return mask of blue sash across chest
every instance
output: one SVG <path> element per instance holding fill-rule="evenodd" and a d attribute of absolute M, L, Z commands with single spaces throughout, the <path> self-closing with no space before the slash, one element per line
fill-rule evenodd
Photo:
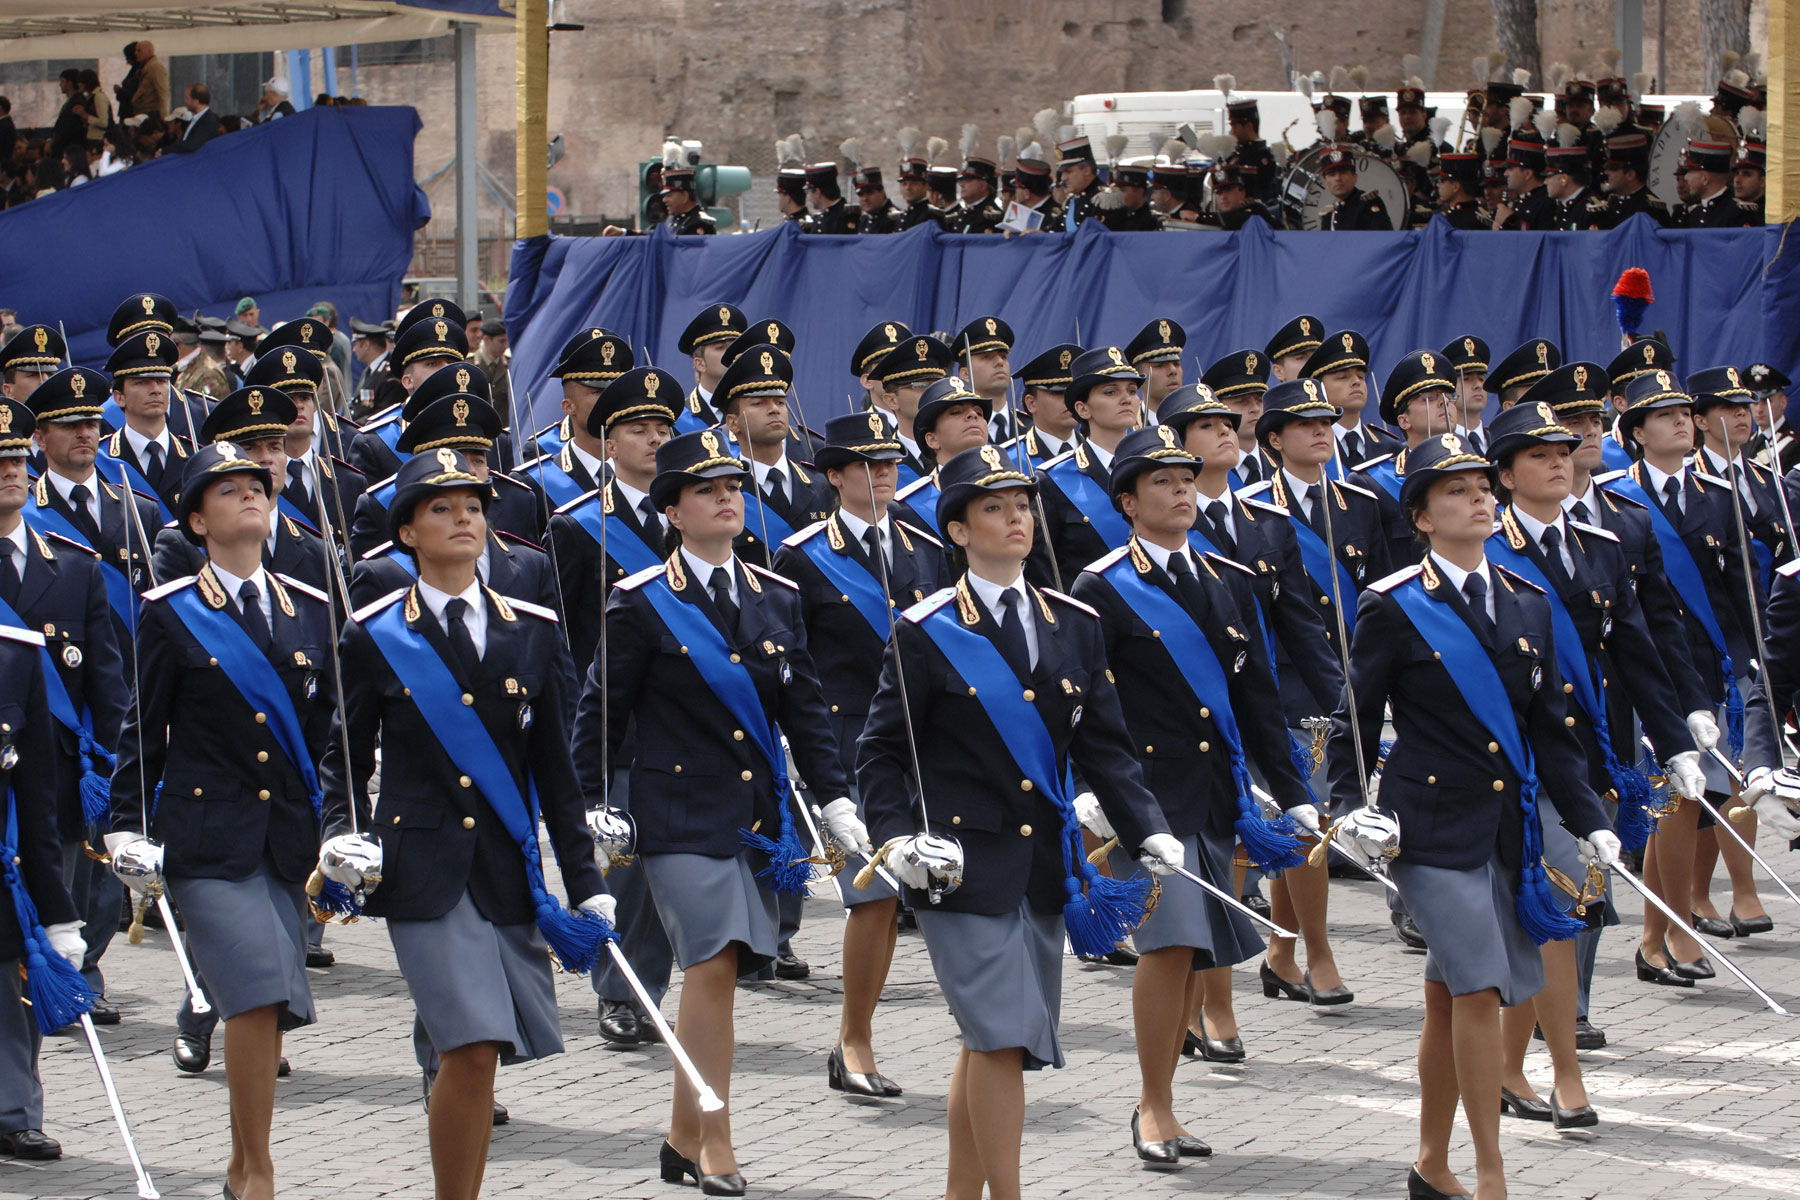
<path fill-rule="evenodd" d="M 614 512 L 604 511 L 611 493 L 604 489 L 590 501 L 565 511 L 596 543 L 604 548 L 605 554 L 629 575 L 656 565 L 662 561 L 660 556 L 652 549 Z"/>
<path fill-rule="evenodd" d="M 583 495 L 587 490 L 562 467 L 554 455 L 548 455 L 525 469 L 525 473 L 540 484 L 551 501 L 553 507 L 560 507 Z"/>
<path fill-rule="evenodd" d="M 98 559 L 110 606 L 127 630 L 135 629 L 138 597 L 127 574 L 100 555 Z M 65 517 L 54 509 L 39 506 L 31 500 L 25 507 L 22 514 L 27 524 L 39 533 L 52 532 L 99 553 L 99 548 L 91 545 L 88 538 Z"/>
<path fill-rule="evenodd" d="M 879 641 L 885 644 L 890 630 L 891 608 L 878 580 L 869 572 L 846 555 L 837 553 L 829 544 L 826 530 L 820 530 L 798 544 L 799 548 L 813 563 L 831 584 L 847 597 L 867 623 Z"/>
<path fill-rule="evenodd" d="M 107 814 L 110 798 L 107 780 L 114 766 L 114 756 L 94 739 L 92 713 L 86 706 L 77 711 L 47 648 L 40 648 L 48 706 L 53 718 L 76 737 L 78 745 L 78 760 L 82 771 L 79 788 L 84 820 L 90 824 L 99 823 Z M 0 598 L 0 623 L 26 629 L 30 627 L 11 605 Z M 105 768 L 104 776 L 96 767 Z"/>
<path fill-rule="evenodd" d="M 175 516 L 169 509 L 158 491 L 152 486 L 138 469 L 122 459 L 111 456 L 102 448 L 95 458 L 95 470 L 109 483 L 116 487 L 127 487 L 151 499 L 156 503 L 160 521 L 165 524 L 173 520 Z M 176 469 L 171 462 L 164 469 Z"/>
<path fill-rule="evenodd" d="M 1086 523 L 1102 538 L 1108 548 L 1123 546 L 1130 534 L 1129 527 L 1103 488 L 1078 467 L 1076 458 L 1072 455 L 1044 469 L 1045 473 L 1056 485 L 1073 507 L 1086 519 Z"/>

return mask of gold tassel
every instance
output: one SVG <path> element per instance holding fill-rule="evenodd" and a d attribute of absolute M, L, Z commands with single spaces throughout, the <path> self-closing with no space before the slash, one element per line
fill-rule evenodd
<path fill-rule="evenodd" d="M 1342 821 L 1340 820 L 1331 823 L 1323 832 L 1317 843 L 1309 852 L 1306 860 L 1308 865 L 1315 868 L 1323 864 L 1327 860 L 1329 843 Z"/>
<path fill-rule="evenodd" d="M 1119 840 L 1116 835 L 1097 847 L 1087 855 L 1087 861 L 1093 865 L 1098 865 L 1104 862 L 1113 850 L 1119 846 Z"/>
<path fill-rule="evenodd" d="M 876 870 L 886 859 L 890 851 L 904 839 L 898 838 L 890 840 L 877 848 L 867 864 L 857 872 L 853 880 L 854 886 L 859 890 L 865 890 L 870 887 L 876 876 Z"/>

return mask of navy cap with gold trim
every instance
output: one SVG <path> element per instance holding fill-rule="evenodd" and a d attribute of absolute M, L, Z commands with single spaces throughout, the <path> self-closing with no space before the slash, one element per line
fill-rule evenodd
<path fill-rule="evenodd" d="M 763 345 L 769 345 L 781 350 L 783 354 L 791 356 L 796 344 L 795 333 L 779 320 L 767 319 L 750 323 L 745 332 L 731 342 L 726 348 L 721 358 L 722 365 L 729 367 L 740 356 L 752 347 Z"/>
<path fill-rule="evenodd" d="M 1746 383 L 1739 369 L 1734 366 L 1721 366 L 1697 371 L 1689 375 L 1685 381 L 1687 390 L 1695 399 L 1697 412 L 1721 404 L 1750 405 L 1755 398 L 1755 393 Z"/>
<path fill-rule="evenodd" d="M 969 503 L 980 494 L 1016 488 L 1023 488 L 1030 494 L 1036 494 L 1037 485 L 1033 477 L 1018 469 L 999 448 L 990 444 L 964 450 L 939 467 L 937 477 L 941 491 L 934 516 L 939 531 L 948 544 L 947 524 L 961 519 Z"/>
<path fill-rule="evenodd" d="M 173 302 L 166 297 L 153 293 L 138 293 L 127 298 L 116 308 L 109 322 L 107 337 L 109 346 L 116 347 L 133 334 L 147 330 L 154 330 L 166 335 L 173 333 L 177 311 Z"/>
<path fill-rule="evenodd" d="M 309 351 L 322 360 L 328 358 L 333 345 L 333 337 L 330 328 L 322 321 L 308 316 L 282 323 L 260 340 L 258 351 L 259 356 L 272 349 L 284 346 L 293 346 Z"/>
<path fill-rule="evenodd" d="M 1027 391 L 1064 392 L 1073 380 L 1072 363 L 1085 352 L 1082 347 L 1073 343 L 1063 343 L 1051 347 L 1027 362 L 1018 372 L 1022 388 Z"/>
<path fill-rule="evenodd" d="M 938 421 L 952 408 L 964 404 L 974 404 L 982 409 L 985 417 L 991 417 L 993 404 L 991 399 L 973 392 L 960 377 L 950 376 L 934 382 L 927 387 L 921 396 L 911 432 L 915 443 L 922 443 L 926 434 L 934 430 Z"/>
<path fill-rule="evenodd" d="M 1575 362 L 1561 366 L 1533 384 L 1519 399 L 1519 405 L 1546 403 L 1561 417 L 1600 412 L 1604 409 L 1610 381 L 1605 368 L 1594 362 Z"/>
<path fill-rule="evenodd" d="M 1145 380 L 1143 373 L 1127 361 L 1121 347 L 1109 346 L 1087 351 L 1075 359 L 1071 366 L 1073 380 L 1063 394 L 1065 403 L 1073 414 L 1075 404 L 1084 400 L 1094 387 L 1113 381 L 1143 384 Z"/>
<path fill-rule="evenodd" d="M 933 336 L 916 335 L 902 342 L 879 361 L 871 373 L 889 390 L 911 383 L 934 380 L 948 375 L 954 359 L 948 346 Z"/>
<path fill-rule="evenodd" d="M 1242 415 L 1221 399 L 1207 384 L 1184 385 L 1167 396 L 1159 404 L 1156 415 L 1158 423 L 1173 428 L 1179 437 L 1185 437 L 1187 426 L 1200 417 L 1218 416 L 1227 419 L 1235 429 L 1241 426 Z"/>
<path fill-rule="evenodd" d="M 742 310 L 731 304 L 718 304 L 703 309 L 691 320 L 678 339 L 677 348 L 681 354 L 692 356 L 701 346 L 720 341 L 730 342 L 743 334 L 748 327 L 748 320 Z"/>
<path fill-rule="evenodd" d="M 1391 369 L 1382 388 L 1379 405 L 1380 417 L 1390 424 L 1396 423 L 1400 412 L 1412 399 L 1424 393 L 1435 391 L 1456 392 L 1456 378 L 1449 372 L 1447 360 L 1436 351 L 1417 350 L 1408 353 Z"/>
<path fill-rule="evenodd" d="M 29 457 L 33 451 L 32 437 L 36 426 L 35 416 L 25 403 L 0 396 L 0 459 Z"/>
<path fill-rule="evenodd" d="M 880 412 L 873 411 L 834 416 L 826 422 L 825 437 L 813 455 L 813 464 L 822 470 L 840 468 L 853 462 L 877 463 L 898 462 L 904 457 L 904 449 Z"/>
<path fill-rule="evenodd" d="M 588 434 L 604 438 L 612 426 L 621 422 L 649 419 L 661 420 L 674 425 L 684 400 L 680 383 L 669 372 L 653 367 L 642 367 L 627 371 L 607 385 L 589 412 L 586 423 Z"/>
<path fill-rule="evenodd" d="M 200 430 L 201 441 L 208 443 L 221 441 L 248 442 L 275 436 L 285 436 L 298 414 L 297 405 L 281 390 L 272 386 L 246 386 L 231 393 L 219 402 L 208 415 Z"/>
<path fill-rule="evenodd" d="M 31 393 L 29 404 L 38 423 L 76 423 L 102 419 L 102 405 L 110 396 L 111 384 L 106 375 L 99 371 L 84 367 L 70 367 L 54 374 Z"/>
<path fill-rule="evenodd" d="M 463 324 L 448 317 L 424 318 L 399 333 L 391 353 L 394 363 L 402 368 L 415 361 L 432 358 L 466 359 L 468 355 L 468 344 Z"/>
<path fill-rule="evenodd" d="M 399 437 L 396 448 L 401 454 L 417 454 L 445 447 L 462 450 L 492 450 L 504 425 L 490 402 L 471 393 L 455 393 L 433 401 L 409 421 Z"/>
<path fill-rule="evenodd" d="M 324 380 L 324 366 L 323 359 L 307 352 L 299 345 L 290 344 L 271 349 L 264 347 L 245 377 L 246 386 L 266 386 L 288 391 L 317 391 Z"/>
<path fill-rule="evenodd" d="M 399 528 L 410 523 L 418 503 L 439 492 L 457 489 L 470 489 L 478 497 L 485 514 L 494 498 L 493 486 L 475 475 L 467 459 L 455 449 L 446 446 L 416 454 L 405 462 L 397 473 L 393 498 L 387 509 L 387 524 L 389 537 L 398 549 L 409 550 L 399 538 Z"/>
<path fill-rule="evenodd" d="M 635 367 L 635 358 L 627 342 L 616 334 L 599 327 L 593 327 L 576 335 L 565 343 L 551 376 L 601 389 Z"/>
<path fill-rule="evenodd" d="M 397 323 L 394 333 L 396 339 L 423 321 L 446 321 L 461 329 L 467 324 L 468 318 L 458 304 L 446 298 L 438 297 L 421 301 L 408 310 Z"/>
<path fill-rule="evenodd" d="M 1269 358 L 1261 352 L 1249 348 L 1227 354 L 1209 366 L 1200 378 L 1220 398 L 1264 392 L 1268 389 Z"/>
<path fill-rule="evenodd" d="M 1300 378 L 1317 378 L 1341 369 L 1368 370 L 1370 357 L 1367 341 L 1358 331 L 1344 330 L 1326 335 L 1301 368 Z"/>
<path fill-rule="evenodd" d="M 959 331 L 952 343 L 952 351 L 959 360 L 966 355 L 996 352 L 1010 352 L 1015 343 L 1014 331 L 1006 322 L 995 316 L 985 316 L 970 322 Z"/>
<path fill-rule="evenodd" d="M 1627 406 L 1618 419 L 1619 438 L 1636 457 L 1637 449 L 1629 435 L 1654 411 L 1665 408 L 1682 407 L 1694 408 L 1694 398 L 1682 389 L 1679 383 L 1668 369 L 1656 369 L 1638 374 L 1625 385 L 1623 391 Z"/>
<path fill-rule="evenodd" d="M 883 357 L 903 341 L 912 336 L 909 328 L 903 322 L 889 321 L 874 325 L 858 343 L 852 353 L 850 373 L 859 378 L 870 373 Z"/>
<path fill-rule="evenodd" d="M 683 487 L 719 478 L 749 479 L 752 473 L 748 463 L 732 455 L 729 438 L 723 427 L 710 427 L 673 438 L 656 449 L 656 472 L 649 490 L 650 500 L 659 511 L 676 503 Z"/>
<path fill-rule="evenodd" d="M 1498 465 L 1518 450 L 1534 446 L 1558 444 L 1573 446 L 1579 445 L 1582 439 L 1562 425 L 1554 407 L 1547 400 L 1531 401 L 1523 400 L 1495 416 L 1487 428 L 1488 445 L 1487 457 Z M 1408 468 L 1410 473 L 1412 463 L 1409 456 Z"/>
<path fill-rule="evenodd" d="M 1511 387 L 1533 384 L 1562 366 L 1562 354 L 1554 343 L 1542 338 L 1532 338 L 1514 349 L 1489 371 L 1486 382 L 1487 389 L 1497 395 Z"/>
<path fill-rule="evenodd" d="M 757 397 L 786 396 L 793 381 L 793 365 L 787 353 L 774 344 L 754 343 L 740 349 L 738 355 L 724 371 L 713 396 L 713 403 L 722 412 L 728 412 L 740 400 Z"/>
<path fill-rule="evenodd" d="M 1127 434 L 1118 445 L 1109 475 L 1109 492 L 1117 508 L 1122 494 L 1130 490 L 1138 477 L 1145 472 L 1173 467 L 1186 467 L 1198 475 L 1204 464 L 1184 448 L 1181 436 L 1170 426 L 1159 424 L 1138 429 Z"/>
<path fill-rule="evenodd" d="M 1449 367 L 1457 376 L 1473 373 L 1486 373 L 1489 369 L 1490 350 L 1488 344 L 1481 338 L 1471 335 L 1463 335 L 1446 344 L 1438 353 L 1448 361 Z"/>
<path fill-rule="evenodd" d="M 0 372 L 23 370 L 38 374 L 50 374 L 60 369 L 67 355 L 66 343 L 58 331 L 42 324 L 35 324 L 24 327 L 8 341 L 0 352 Z"/>
<path fill-rule="evenodd" d="M 145 329 L 126 338 L 118 344 L 105 366 L 105 371 L 112 376 L 115 384 L 126 378 L 172 379 L 178 355 L 173 335 L 161 329 Z"/>
<path fill-rule="evenodd" d="M 1277 331 L 1265 346 L 1264 353 L 1270 360 L 1278 360 L 1292 354 L 1310 353 L 1320 347 L 1326 327 L 1319 318 L 1309 315 L 1300 315 L 1290 320 Z"/>
<path fill-rule="evenodd" d="M 438 369 L 419 384 L 407 399 L 400 414 L 403 421 L 412 421 L 431 404 L 445 397 L 458 394 L 472 395 L 492 405 L 491 386 L 485 373 L 469 363 L 456 363 Z"/>
<path fill-rule="evenodd" d="M 1406 453 L 1406 472 L 1401 485 L 1399 501 L 1401 507 L 1409 511 L 1431 485 L 1451 474 L 1474 470 L 1484 472 L 1492 484 L 1498 485 L 1498 469 L 1488 459 L 1477 453 L 1465 439 L 1454 433 L 1442 433 L 1425 439 Z"/>
<path fill-rule="evenodd" d="M 1180 324 L 1168 318 L 1158 318 L 1149 322 L 1124 348 L 1127 359 L 1133 365 L 1155 362 L 1179 361 L 1185 348 L 1186 332 Z"/>
<path fill-rule="evenodd" d="M 188 518 L 200 508 L 209 487 L 215 481 L 234 475 L 250 475 L 260 479 L 272 507 L 275 502 L 272 475 L 267 468 L 248 458 L 237 444 L 224 440 L 211 443 L 190 455 L 183 476 L 176 514 L 177 527 L 190 542 L 196 545 L 204 545 L 204 539 L 192 530 Z"/>
<path fill-rule="evenodd" d="M 1638 377 L 1657 370 L 1671 370 L 1677 359 L 1664 341 L 1653 337 L 1640 338 L 1620 351 L 1607 367 L 1607 373 L 1615 392 L 1624 392 L 1625 386 Z"/>
<path fill-rule="evenodd" d="M 1343 415 L 1343 410 L 1328 400 L 1322 384 L 1311 379 L 1278 382 L 1263 395 L 1263 409 L 1257 420 L 1255 432 L 1259 441 L 1266 441 L 1268 436 L 1294 421 L 1323 418 L 1335 421 Z"/>

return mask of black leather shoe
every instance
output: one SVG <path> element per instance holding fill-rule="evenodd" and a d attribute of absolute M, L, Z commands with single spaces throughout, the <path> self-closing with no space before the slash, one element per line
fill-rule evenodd
<path fill-rule="evenodd" d="M 1425 938 L 1410 915 L 1402 913 L 1391 913 L 1390 918 L 1399 939 L 1409 948 L 1423 950 L 1428 948 Z"/>
<path fill-rule="evenodd" d="M 102 996 L 95 999 L 89 1013 L 92 1023 L 97 1026 L 120 1024 L 122 1017 L 119 1008 Z"/>
<path fill-rule="evenodd" d="M 1184 1039 L 1181 1054 L 1186 1057 L 1192 1058 L 1201 1055 L 1201 1039 L 1190 1029 L 1184 1030 Z"/>
<path fill-rule="evenodd" d="M 309 968 L 331 968 L 335 962 L 335 956 L 333 950 L 320 946 L 309 946 L 306 953 L 305 966 Z"/>
<path fill-rule="evenodd" d="M 1310 980 L 1310 971 L 1302 978 L 1312 1006 L 1332 1006 L 1350 1004 L 1354 999 L 1354 993 L 1342 984 L 1334 988 L 1321 990 L 1314 987 Z"/>
<path fill-rule="evenodd" d="M 1259 968 L 1259 976 L 1265 998 L 1279 998 L 1307 1003 L 1311 997 L 1304 982 L 1297 985 L 1289 982 L 1276 973 L 1264 959 Z"/>
<path fill-rule="evenodd" d="M 285 1078 L 290 1076 L 292 1072 L 291 1064 L 285 1056 L 279 1057 L 277 1073 L 278 1078 Z"/>
<path fill-rule="evenodd" d="M 1574 1109 L 1565 1109 L 1560 1106 L 1553 1088 L 1550 1106 L 1554 1128 L 1558 1130 L 1595 1127 L 1600 1123 L 1597 1114 L 1590 1104 Z"/>
<path fill-rule="evenodd" d="M 1223 1039 L 1214 1039 L 1204 1036 L 1200 1038 L 1200 1055 L 1205 1061 L 1221 1063 L 1242 1063 L 1247 1057 L 1241 1038 L 1236 1036 Z"/>
<path fill-rule="evenodd" d="M 881 1086 L 885 1097 L 897 1097 L 903 1094 L 903 1087 L 877 1071 L 874 1076 Z"/>
<path fill-rule="evenodd" d="M 642 1036 L 643 1024 L 635 1008 L 629 1002 L 600 999 L 598 1021 L 600 1036 L 611 1045 L 634 1046 L 644 1040 Z"/>
<path fill-rule="evenodd" d="M 185 1073 L 199 1073 L 204 1071 L 210 1063 L 210 1044 L 208 1040 L 185 1034 L 178 1034 L 174 1042 L 172 1053 L 176 1067 Z"/>
<path fill-rule="evenodd" d="M 1271 917 L 1271 908 L 1269 900 L 1259 891 L 1241 897 L 1241 901 L 1245 906 L 1266 919 Z"/>
<path fill-rule="evenodd" d="M 1603 1049 L 1607 1044 L 1606 1034 L 1591 1024 L 1587 1018 L 1577 1017 L 1575 1043 L 1579 1051 Z"/>
<path fill-rule="evenodd" d="M 227 1181 L 222 1186 L 222 1200 L 240 1200 L 237 1194 L 232 1191 Z"/>
<path fill-rule="evenodd" d="M 876 1073 L 851 1072 L 846 1068 L 841 1046 L 836 1046 L 828 1057 L 828 1085 L 831 1090 L 844 1092 L 848 1095 L 872 1098 L 883 1098 L 886 1094 Z"/>
<path fill-rule="evenodd" d="M 810 976 L 810 965 L 791 953 L 777 955 L 773 968 L 775 977 L 784 980 L 803 980 Z M 742 1194 L 740 1190 L 736 1193 L 725 1192 L 716 1194 Z"/>
<path fill-rule="evenodd" d="M 1503 1114 L 1531 1121 L 1550 1121 L 1552 1117 L 1551 1106 L 1540 1100 L 1519 1096 L 1503 1086 L 1501 1092 L 1501 1109 Z"/>
<path fill-rule="evenodd" d="M 1415 1166 L 1409 1169 L 1407 1188 L 1408 1200 L 1452 1200 L 1458 1196 L 1467 1196 L 1471 1193 L 1444 1193 L 1438 1190 L 1422 1177 Z"/>
<path fill-rule="evenodd" d="M 1655 966 L 1646 959 L 1640 946 L 1637 952 L 1635 962 L 1638 981 L 1654 983 L 1662 986 L 1683 987 L 1693 987 L 1693 979 L 1679 974 L 1666 966 Z"/>
<path fill-rule="evenodd" d="M 1121 944 L 1103 956 L 1102 961 L 1109 965 L 1125 967 L 1134 966 L 1138 963 L 1140 957 L 1137 952 Z"/>
<path fill-rule="evenodd" d="M 6 1156 L 20 1159 L 46 1161 L 60 1158 L 62 1154 L 61 1144 L 36 1129 L 27 1129 L 0 1134 L 0 1156 Z"/>
<path fill-rule="evenodd" d="M 1701 916 L 1690 912 L 1690 924 L 1699 932 L 1710 936 L 1722 938 L 1732 938 L 1735 932 L 1733 923 L 1721 918 Z"/>
<path fill-rule="evenodd" d="M 1733 935 L 1744 937 L 1754 934 L 1771 932 L 1774 927 L 1772 917 L 1766 914 L 1748 919 L 1739 919 L 1733 911 L 1728 919 Z"/>
<path fill-rule="evenodd" d="M 492 1123 L 494 1127 L 504 1126 L 509 1123 L 510 1117 L 509 1112 L 503 1104 L 496 1100 L 493 1104 Z"/>
<path fill-rule="evenodd" d="M 697 1163 L 679 1154 L 669 1141 L 665 1140 L 659 1154 L 659 1165 L 661 1181 L 671 1183 L 685 1183 L 687 1177 L 692 1176 L 697 1182 L 700 1178 Z"/>
<path fill-rule="evenodd" d="M 744 1196 L 746 1191 L 746 1183 L 741 1173 L 733 1172 L 728 1174 L 701 1174 L 699 1178 L 700 1182 L 701 1195 L 739 1197 Z"/>
<path fill-rule="evenodd" d="M 1683 962 L 1675 958 L 1665 942 L 1663 949 L 1664 955 L 1669 964 L 1670 970 L 1679 977 L 1692 981 L 1697 980 L 1708 980 L 1714 978 L 1716 973 L 1704 955 L 1690 962 Z"/>
<path fill-rule="evenodd" d="M 1179 1152 L 1182 1157 L 1209 1157 L 1213 1154 L 1211 1147 L 1200 1139 L 1190 1136 L 1179 1136 L 1173 1140 Z"/>
<path fill-rule="evenodd" d="M 1148 1142 L 1142 1138 L 1139 1127 L 1139 1114 L 1134 1110 L 1131 1122 L 1131 1132 L 1134 1150 L 1147 1169 L 1164 1170 L 1179 1166 L 1180 1153 L 1176 1139 Z"/>

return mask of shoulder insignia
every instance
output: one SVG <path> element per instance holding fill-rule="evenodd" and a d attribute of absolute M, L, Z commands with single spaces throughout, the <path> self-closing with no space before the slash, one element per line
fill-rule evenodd
<path fill-rule="evenodd" d="M 1085 572 L 1099 575 L 1114 565 L 1131 552 L 1132 543 L 1128 543 L 1110 551 L 1084 568 Z"/>
<path fill-rule="evenodd" d="M 629 591 L 637 589 L 652 580 L 662 575 L 665 569 L 665 564 L 659 563 L 653 566 L 647 567 L 618 581 L 614 585 L 616 589 Z"/>
<path fill-rule="evenodd" d="M 396 404 L 371 415 L 364 423 L 361 428 L 362 432 L 371 433 L 390 422 L 397 419 L 404 405 Z"/>
<path fill-rule="evenodd" d="M 1695 480 L 1705 484 L 1709 484 L 1721 488 L 1729 488 L 1729 484 L 1726 480 L 1710 473 L 1692 467 L 1690 474 Z"/>
<path fill-rule="evenodd" d="M 1375 466 L 1393 459 L 1395 457 L 1394 452 L 1390 452 L 1366 459 L 1353 468 L 1359 471 L 1365 471 Z"/>
<path fill-rule="evenodd" d="M 1594 475 L 1592 479 L 1595 484 L 1603 486 L 1608 483 L 1615 481 L 1628 475 L 1630 471 L 1622 469 Z"/>
<path fill-rule="evenodd" d="M 896 499 L 905 499 L 920 491 L 928 484 L 935 486 L 936 482 L 936 472 L 934 471 L 919 478 L 896 493 Z"/>
<path fill-rule="evenodd" d="M 1241 488 L 1237 490 L 1236 495 L 1247 500 L 1259 497 L 1263 493 L 1272 489 L 1272 481 L 1266 480 Z M 1272 504 L 1265 503 L 1265 507 L 1275 508 L 1280 507 Z"/>
<path fill-rule="evenodd" d="M 1246 507 L 1253 507 L 1279 516 L 1290 517 L 1291 513 L 1286 508 L 1252 497 L 1248 493 L 1250 489 L 1244 489 L 1235 494 Z M 1258 486 L 1267 486 L 1266 483 Z"/>
<path fill-rule="evenodd" d="M 99 552 L 86 545 L 52 532 L 47 534 L 36 535 L 40 543 L 56 549 L 68 548 L 99 558 Z M 49 549 L 42 550 L 46 557 L 54 557 Z"/>
<path fill-rule="evenodd" d="M 941 548 L 943 543 L 937 536 L 919 527 L 907 522 L 895 520 L 894 524 L 901 532 L 903 540 L 908 537 L 915 537 L 923 540 L 935 547 Z"/>
<path fill-rule="evenodd" d="M 527 539 L 503 530 L 494 529 L 493 531 L 496 543 L 509 553 L 513 553 L 513 546 L 536 551 L 540 553 L 547 553 L 542 546 Z"/>
<path fill-rule="evenodd" d="M 1212 564 L 1225 566 L 1253 577 L 1257 575 L 1255 571 L 1225 556 L 1212 552 L 1202 554 L 1202 560 Z"/>
<path fill-rule="evenodd" d="M 502 602 L 513 610 L 540 618 L 554 624 L 560 623 L 558 615 L 550 608 L 509 596 L 504 597 L 490 591 L 498 606 Z"/>
<path fill-rule="evenodd" d="M 375 481 L 369 485 L 368 491 L 373 492 L 383 488 L 397 485 L 397 472 L 382 479 Z"/>
<path fill-rule="evenodd" d="M 526 461 L 518 463 L 515 469 L 522 472 L 554 460 L 554 455 L 547 453 L 543 453 Z"/>
<path fill-rule="evenodd" d="M 34 631 L 8 625 L 0 625 L 0 637 L 39 647 L 45 647 L 47 643 L 43 635 Z"/>
<path fill-rule="evenodd" d="M 390 552 L 397 549 L 395 543 L 390 540 L 381 543 L 361 555 L 358 561 L 369 561 L 386 558 Z"/>
<path fill-rule="evenodd" d="M 918 623 L 942 607 L 956 596 L 957 592 L 955 587 L 946 587 L 902 611 L 903 618 L 914 623 Z M 625 586 L 625 582 L 614 586 Z"/>
<path fill-rule="evenodd" d="M 1334 481 L 1337 488 L 1357 494 L 1372 500 L 1377 499 L 1375 493 L 1370 489 L 1345 481 Z"/>
<path fill-rule="evenodd" d="M 529 486 L 504 472 L 492 471 L 490 475 L 490 483 L 504 483 L 520 490 L 530 491 Z"/>
<path fill-rule="evenodd" d="M 1514 572 L 1495 563 L 1490 563 L 1490 567 L 1500 574 L 1503 582 L 1512 587 L 1515 591 L 1522 587 L 1538 594 L 1545 594 L 1545 590 Z"/>
<path fill-rule="evenodd" d="M 323 603 L 329 603 L 329 598 L 326 593 L 312 586 L 289 575 L 281 573 L 270 573 L 284 586 Z"/>
<path fill-rule="evenodd" d="M 194 583 L 198 577 L 191 575 L 167 582 L 143 593 L 143 599 L 148 600 L 159 600 Z"/>
<path fill-rule="evenodd" d="M 1789 578 L 1794 578 L 1800 574 L 1800 557 L 1775 568 L 1776 574 Z"/>
<path fill-rule="evenodd" d="M 1422 565 L 1415 564 L 1393 573 L 1368 585 L 1368 590 L 1385 593 L 1420 574 L 1422 570 Z"/>
<path fill-rule="evenodd" d="M 1588 536 L 1593 536 L 1616 543 L 1620 542 L 1620 538 L 1615 534 L 1601 527 L 1585 523 L 1570 520 L 1566 522 L 1573 528 Z"/>
<path fill-rule="evenodd" d="M 393 591 L 351 614 L 354 622 L 363 623 L 408 595 L 411 590 L 410 586 Z"/>
<path fill-rule="evenodd" d="M 792 590 L 799 591 L 799 585 L 787 577 L 749 562 L 743 562 L 743 566 L 752 573 L 749 577 L 753 587 L 756 586 L 755 576 L 759 576 L 782 585 Z"/>
<path fill-rule="evenodd" d="M 1066 462 L 1074 460 L 1074 448 L 1071 448 L 1041 463 L 1039 467 L 1040 471 L 1047 471 Z"/>
<path fill-rule="evenodd" d="M 285 615 L 291 618 L 297 615 L 291 597 L 287 590 L 280 581 L 279 577 L 273 573 L 269 573 L 268 580 L 270 588 L 275 600 Z"/>
<path fill-rule="evenodd" d="M 561 514 L 568 513 L 596 497 L 600 494 L 600 489 L 593 489 L 576 497 L 554 509 L 554 514 Z"/>
<path fill-rule="evenodd" d="M 801 529 L 782 541 L 781 545 L 792 546 L 799 546 L 826 528 L 827 521 L 817 521 Z"/>

